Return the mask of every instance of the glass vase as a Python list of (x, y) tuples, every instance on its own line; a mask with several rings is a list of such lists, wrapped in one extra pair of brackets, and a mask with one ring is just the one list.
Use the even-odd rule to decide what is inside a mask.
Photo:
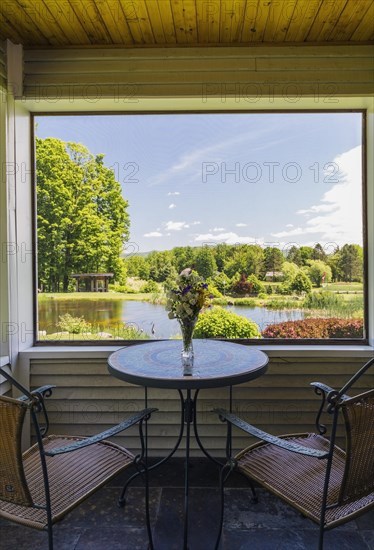
[(183, 373), (185, 376), (192, 375), (192, 370), (194, 361), (193, 342), (192, 340), (194, 329), (198, 318), (194, 318), (190, 319), (179, 320), (181, 328), (183, 345), (181, 356), (183, 369)]

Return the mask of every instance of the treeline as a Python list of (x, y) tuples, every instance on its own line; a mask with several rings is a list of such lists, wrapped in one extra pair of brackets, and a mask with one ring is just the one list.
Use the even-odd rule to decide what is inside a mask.
[(176, 276), (184, 267), (192, 267), (202, 276), (206, 279), (211, 279), (214, 285), (221, 291), (236, 284), (244, 284), (248, 281), (252, 281), (252, 288), (256, 281), (273, 280), (290, 281), (295, 279), (296, 274), (302, 288), (304, 283), (308, 286), (305, 276), (317, 288), (330, 281), (359, 282), (363, 280), (363, 250), (361, 246), (354, 244), (346, 244), (330, 253), (326, 253), (322, 246), (318, 243), (313, 247), (305, 246), (292, 246), (285, 253), (276, 247), (264, 247), (244, 244), (230, 245), (221, 243), (214, 246), (192, 247), (177, 247), (167, 251), (154, 251), (146, 256), (135, 255), (125, 258), (125, 264), (127, 275), (147, 280), (163, 283)]

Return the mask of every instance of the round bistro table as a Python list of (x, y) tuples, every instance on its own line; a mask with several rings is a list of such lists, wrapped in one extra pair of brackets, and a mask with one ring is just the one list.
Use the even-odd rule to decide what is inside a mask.
[[(176, 444), (168, 455), (148, 469), (152, 469), (166, 462), (176, 451), (180, 444), (186, 427), (185, 473), (184, 532), (183, 550), (188, 550), (188, 515), (189, 467), (191, 428), (192, 423), (196, 440), (203, 453), (211, 460), (221, 465), (220, 461), (210, 455), (203, 445), (198, 434), (196, 407), (198, 394), (201, 389), (224, 387), (228, 387), (230, 392), (230, 411), (232, 407), (232, 386), (258, 378), (266, 372), (268, 361), (267, 355), (260, 351), (241, 344), (206, 339), (193, 341), (194, 359), (192, 374), (186, 375), (181, 360), (182, 345), (180, 340), (150, 342), (128, 346), (112, 353), (108, 359), (108, 367), (110, 374), (119, 379), (145, 388), (145, 406), (148, 406), (147, 388), (157, 388), (174, 389), (178, 391), (181, 404), (181, 414), (180, 429)], [(120, 502), (124, 503), (125, 492), (134, 475), (126, 484), (120, 498)]]

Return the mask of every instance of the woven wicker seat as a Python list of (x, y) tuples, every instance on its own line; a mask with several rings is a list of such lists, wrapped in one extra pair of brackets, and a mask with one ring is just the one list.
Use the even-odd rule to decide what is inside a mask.
[[(48, 419), (43, 398), (51, 394), (53, 386), (48, 386), (29, 392), (1, 367), (0, 374), (4, 376), (23, 392), (23, 396), (18, 399), (0, 396), (0, 515), (8, 520), (30, 527), (48, 531), (49, 539), (49, 549), (53, 550), (53, 540), (52, 525), (61, 519), (70, 511), (120, 472), (132, 465), (145, 472), (146, 486), (146, 516), (149, 539), (149, 547), (153, 548), (149, 519), (148, 502), (148, 477), (144, 462), (144, 441), (142, 429), (143, 422), (155, 409), (145, 409), (119, 424), (97, 435), (86, 438), (80, 437), (47, 435)], [(141, 453), (135, 457), (130, 451), (106, 440), (136, 424), (139, 426)], [(21, 437), (24, 420), (28, 411), (30, 412), (38, 442), (25, 452), (21, 452)], [(42, 413), (43, 425), (37, 420)]]
[[(236, 416), (220, 409), (216, 410), (222, 420), (227, 421), (228, 427), (228, 449), (230, 449), (231, 427), (235, 426), (261, 440), (243, 450), (234, 457), (228, 455), (227, 462), (221, 471), (221, 492), (222, 500), (220, 529), (216, 547), (218, 547), (222, 529), (224, 502), (224, 482), (231, 471), (235, 468), (252, 482), (254, 481), (285, 501), (320, 526), (318, 549), (322, 550), (324, 532), (350, 520), (374, 507), (374, 389), (351, 398), (346, 393), (356, 380), (364, 374), (374, 363), (372, 358), (339, 392), (321, 383), (313, 383), (316, 393), (322, 396), (322, 403), (315, 422), (319, 433), (292, 434), (276, 437), (266, 433), (245, 422)], [(346, 434), (346, 449), (342, 450), (334, 443), (339, 415), (343, 416)], [(326, 427), (319, 422), (324, 409), (333, 416), (330, 438), (325, 437)], [(256, 493), (252, 484), (252, 492)]]

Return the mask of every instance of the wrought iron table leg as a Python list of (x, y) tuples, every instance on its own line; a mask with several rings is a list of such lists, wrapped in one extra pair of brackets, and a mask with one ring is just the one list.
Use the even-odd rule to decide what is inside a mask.
[[(193, 412), (194, 410), (193, 422), (194, 434), (197, 442), (200, 449), (205, 455), (208, 458), (219, 466), (222, 467), (225, 463), (219, 460), (218, 460), (209, 453), (206, 449), (201, 441), (200, 437), (198, 433), (197, 420), (197, 398), (200, 390), (196, 390), (194, 397), (194, 403)], [(230, 407), (229, 409), (232, 413), (232, 386), (230, 386)]]
[(186, 398), (184, 401), (185, 421), (186, 425), (186, 440), (185, 463), (185, 474), (184, 497), (184, 529), (183, 550), (188, 550), (188, 530), (189, 508), (189, 471), (190, 449), (190, 427), (194, 417), (194, 402), (191, 398), (191, 390), (187, 390)]

